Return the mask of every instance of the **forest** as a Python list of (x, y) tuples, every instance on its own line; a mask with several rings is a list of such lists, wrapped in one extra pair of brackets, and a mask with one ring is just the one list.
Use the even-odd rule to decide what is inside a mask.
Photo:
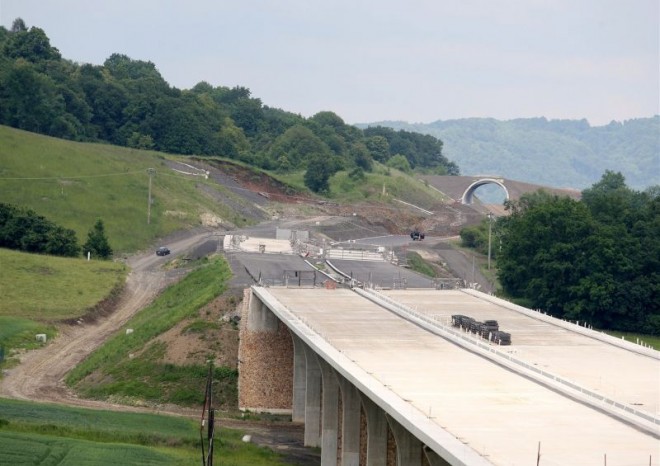
[(186, 91), (168, 85), (152, 62), (131, 59), (123, 54), (112, 54), (101, 66), (75, 63), (62, 57), (41, 28), (28, 28), (20, 18), (8, 29), (0, 26), (0, 124), (69, 140), (104, 142), (122, 146), (188, 155), (220, 156), (242, 161), (264, 169), (286, 172), (311, 168), (311, 175), (306, 178), (307, 186), (319, 193), (327, 189), (327, 178), (339, 170), (369, 172), (375, 159), (386, 164), (392, 157), (405, 158), (411, 168), (437, 174), (458, 174), (458, 167), (443, 156), (441, 141), (431, 136), (385, 128), (366, 132), (348, 124), (332, 111), (320, 111), (309, 118), (265, 105), (245, 87), (214, 87), (203, 81)]
[[(491, 225), (492, 256), (496, 259), (498, 278), (505, 294), (527, 307), (537, 309), (559, 318), (581, 322), (599, 329), (660, 335), (660, 187), (656, 186), (640, 192), (628, 187), (622, 173), (606, 171), (601, 180), (583, 191), (581, 200), (551, 195), (541, 190), (521, 197), (519, 201), (507, 201), (506, 208), (510, 214), (499, 218)], [(486, 252), (488, 245), (488, 225), (486, 221), (482, 225), (464, 229), (461, 234), (463, 244)]]

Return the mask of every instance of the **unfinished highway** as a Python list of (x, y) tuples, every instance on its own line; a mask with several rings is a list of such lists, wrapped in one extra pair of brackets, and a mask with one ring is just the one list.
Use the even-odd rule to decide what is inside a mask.
[[(305, 443), (322, 448), (323, 465), (425, 465), (660, 465), (660, 361), (658, 352), (548, 317), (478, 292), (463, 290), (392, 290), (380, 292), (344, 289), (310, 289), (275, 287), (253, 287), (246, 305), (247, 329), (255, 339), (251, 351), (268, 353), (260, 356), (243, 351), (239, 391), (253, 390), (238, 395), (243, 409), (291, 411), (294, 419), (305, 421)], [(511, 346), (498, 346), (450, 325), (452, 314), (468, 315), (478, 320), (494, 319), (513, 337)], [(268, 360), (284, 361), (285, 370), (265, 375)], [(271, 391), (289, 402), (269, 407)], [(249, 368), (260, 358), (264, 363), (257, 374)], [(389, 441), (374, 426), (386, 423)], [(277, 355), (278, 348), (291, 347), (291, 354)]]

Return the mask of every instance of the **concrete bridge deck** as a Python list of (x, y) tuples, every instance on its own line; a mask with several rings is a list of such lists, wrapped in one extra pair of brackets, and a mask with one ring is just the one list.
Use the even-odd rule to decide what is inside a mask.
[[(660, 360), (643, 356), (639, 353), (623, 349), (612, 342), (612, 337), (518, 307), (497, 298), (469, 291), (456, 290), (439, 293), (428, 290), (417, 290), (413, 293), (393, 290), (386, 290), (382, 293), (412, 308), (417, 312), (447, 324), (452, 314), (464, 314), (481, 321), (489, 319), (497, 320), (501, 329), (512, 334), (513, 346), (500, 348), (515, 358), (576, 383), (581, 386), (646, 412), (650, 415), (660, 417)], [(640, 346), (630, 344), (622, 346), (638, 349), (645, 352)], [(483, 340), (475, 336), (478, 342)]]
[[(603, 465), (605, 457), (608, 465), (660, 465), (660, 442), (657, 425), (645, 430), (604, 409), (592, 406), (503, 366), (419, 327), (350, 290), (254, 288), (254, 292), (291, 331), (361, 392), (443, 459), (439, 464), (535, 465), (540, 445), (541, 465)], [(399, 290), (386, 292), (390, 297), (415, 309), (419, 313), (441, 321), (458, 312), (479, 319), (493, 318), (498, 320), (502, 329), (512, 334), (514, 345), (504, 348), (530, 363), (544, 367), (589, 388), (642, 409), (652, 417), (657, 417), (660, 403), (660, 363), (658, 359), (634, 352), (594, 339), (583, 331), (575, 332), (519, 313), (489, 301), (484, 294), (445, 290)]]

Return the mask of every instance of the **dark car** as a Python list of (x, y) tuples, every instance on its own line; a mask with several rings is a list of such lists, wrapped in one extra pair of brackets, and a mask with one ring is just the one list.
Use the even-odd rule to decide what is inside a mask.
[(166, 247), (159, 247), (156, 252), (157, 255), (160, 256), (165, 256), (170, 254), (170, 250)]
[(425, 238), (425, 234), (424, 233), (417, 230), (413, 230), (412, 232), (411, 230), (410, 236), (413, 241), (420, 241), (424, 239)]

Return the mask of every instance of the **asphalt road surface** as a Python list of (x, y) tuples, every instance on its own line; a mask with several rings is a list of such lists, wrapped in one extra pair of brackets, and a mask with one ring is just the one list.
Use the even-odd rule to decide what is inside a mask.
[(428, 277), (418, 274), (408, 269), (394, 265), (388, 262), (343, 260), (339, 260), (333, 259), (328, 262), (345, 275), (362, 283), (369, 283), (382, 288), (392, 288), (396, 289), (407, 288), (435, 288), (433, 280)]
[(251, 253), (232, 253), (233, 257), (243, 265), (255, 282), (261, 280), (264, 285), (285, 285), (287, 282), (293, 286), (308, 286), (319, 285), (328, 278), (316, 271), (301, 257), (297, 255), (279, 254)]
[(480, 291), (487, 293), (493, 293), (494, 289), (492, 283), (480, 272), (479, 263), (475, 256), (454, 248), (450, 244), (439, 242), (432, 247), (433, 251), (442, 257), (447, 267), (456, 278), (462, 279), (471, 284), (476, 284), (474, 287)]

